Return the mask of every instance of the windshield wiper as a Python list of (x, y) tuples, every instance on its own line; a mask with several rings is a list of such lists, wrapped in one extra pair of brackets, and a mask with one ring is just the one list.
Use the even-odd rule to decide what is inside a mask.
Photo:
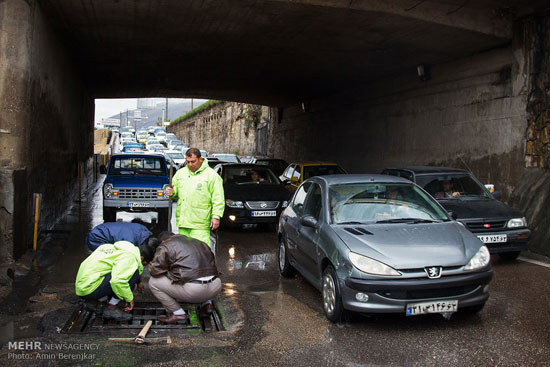
[(343, 225), (360, 224), (366, 224), (365, 222), (353, 221), (349, 221), (345, 222), (339, 222), (336, 224)]
[(416, 218), (393, 218), (395, 219), (391, 219), (376, 221), (376, 223), (414, 223), (412, 224), (421, 223), (433, 223), (440, 222), (437, 220), (424, 219)]

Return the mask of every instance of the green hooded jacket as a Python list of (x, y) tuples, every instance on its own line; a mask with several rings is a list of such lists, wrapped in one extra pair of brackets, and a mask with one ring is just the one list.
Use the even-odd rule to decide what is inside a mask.
[(172, 180), (173, 190), (173, 197), (177, 197), (176, 221), (178, 228), (205, 229), (209, 229), (212, 218), (221, 219), (225, 206), (225, 202), (223, 186), (223, 182), (221, 178), (213, 169), (209, 167), (207, 159), (205, 157), (203, 162), (197, 171), (192, 172), (187, 166), (177, 171)]
[(140, 251), (138, 247), (127, 241), (119, 241), (114, 244), (104, 244), (100, 246), (93, 252), (81, 263), (76, 279), (75, 285), (76, 295), (81, 296), (89, 295), (98, 288), (106, 275), (111, 273), (111, 277), (110, 284), (116, 296), (120, 299), (129, 302), (133, 300), (133, 293), (129, 286), (128, 282), (137, 269), (141, 275), (143, 268)]

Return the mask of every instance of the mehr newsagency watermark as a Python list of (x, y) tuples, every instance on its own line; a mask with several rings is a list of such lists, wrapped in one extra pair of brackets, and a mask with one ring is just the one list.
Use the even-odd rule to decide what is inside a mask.
[(94, 360), (99, 348), (99, 344), (85, 343), (46, 343), (38, 341), (16, 341), (7, 343), (8, 351), (7, 358), (13, 360), (50, 360), (77, 361)]

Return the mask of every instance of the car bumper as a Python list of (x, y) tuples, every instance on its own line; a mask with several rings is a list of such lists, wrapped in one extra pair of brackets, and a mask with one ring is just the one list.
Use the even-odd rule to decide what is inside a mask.
[(529, 238), (530, 238), (531, 232), (529, 229), (521, 229), (517, 230), (513, 230), (494, 232), (473, 232), (475, 236), (494, 235), (501, 235), (505, 234), (507, 237), (507, 241), (499, 243), (485, 243), (490, 252), (490, 253), (494, 254), (506, 252), (522, 251), (527, 250)]
[[(465, 307), (480, 305), (486, 302), (489, 296), (487, 284), (492, 280), (493, 273), (491, 269), (483, 272), (449, 276), (436, 279), (423, 279), (379, 280), (370, 280), (351, 278), (346, 278), (342, 287), (342, 300), (344, 308), (352, 311), (366, 313), (405, 313), (408, 304), (422, 302), (449, 300), (457, 300), (459, 309)], [(358, 291), (368, 295), (368, 302), (360, 302), (355, 298)]]
[(104, 208), (115, 208), (122, 211), (142, 212), (151, 211), (155, 210), (169, 207), (169, 200), (135, 200), (115, 199), (117, 200), (109, 199), (104, 199), (103, 204)]

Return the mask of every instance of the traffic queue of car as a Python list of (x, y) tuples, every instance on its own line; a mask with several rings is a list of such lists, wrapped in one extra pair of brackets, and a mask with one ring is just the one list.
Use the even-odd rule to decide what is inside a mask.
[[(208, 154), (209, 165), (223, 178), (226, 203), (222, 226), (255, 224), (269, 228), (277, 232), (279, 271), (283, 277), (292, 277), (297, 271), (321, 292), (324, 315), (331, 321), (338, 322), (346, 312), (373, 313), (400, 313), (407, 316), (437, 313), (448, 319), (455, 312), (475, 313), (482, 310), (489, 297), (489, 283), (493, 275), (490, 264), (490, 254), (498, 254), (504, 259), (513, 261), (526, 248), (530, 233), (524, 214), (499, 201), (500, 193), (494, 190), (494, 185), (484, 185), (469, 171), (450, 168), (421, 166), (385, 169), (381, 174), (349, 174), (335, 162), (288, 162), (267, 157), (238, 157), (233, 154)], [(168, 156), (181, 167), (181, 156), (169, 150)], [(150, 140), (146, 143), (154, 150), (156, 142)], [(164, 132), (164, 139), (173, 140)]]

